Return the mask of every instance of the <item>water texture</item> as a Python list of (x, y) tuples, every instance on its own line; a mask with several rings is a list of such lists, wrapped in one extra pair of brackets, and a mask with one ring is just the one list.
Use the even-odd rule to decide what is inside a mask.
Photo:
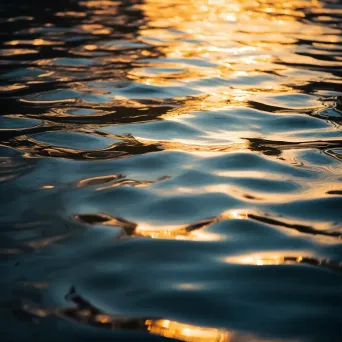
[(342, 77), (342, 3), (338, 0), (244, 0), (61, 0), (51, 1), (13, 0), (1, 2), (0, 10), (0, 80), (1, 102), (0, 129), (0, 256), (1, 277), (0, 334), (3, 342), (143, 341), (270, 342), (340, 342), (342, 338)]

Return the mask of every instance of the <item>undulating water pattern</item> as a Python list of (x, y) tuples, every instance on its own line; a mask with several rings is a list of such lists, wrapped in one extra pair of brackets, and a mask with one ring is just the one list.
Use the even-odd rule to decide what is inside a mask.
[(341, 129), (342, 115), (342, 3), (338, 0), (103, 0), (59, 0), (53, 1), (14, 0), (1, 3), (0, 88), (1, 92), (0, 169), (0, 254), (1, 276), (0, 335), (3, 342), (146, 341), (266, 342), (271, 341), (312, 342), (340, 342), (342, 338), (342, 133)]

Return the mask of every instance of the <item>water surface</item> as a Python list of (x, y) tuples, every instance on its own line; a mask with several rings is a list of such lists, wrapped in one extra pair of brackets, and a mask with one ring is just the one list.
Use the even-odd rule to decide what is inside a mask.
[(48, 1), (14, 0), (0, 6), (0, 85), (1, 97), (0, 136), (0, 249), (1, 279), (0, 332), (5, 342), (148, 341), (264, 342), (268, 341), (337, 342), (342, 341), (342, 198), (342, 85), (342, 3), (337, 0), (246, 1), (242, 0), (72, 0)]

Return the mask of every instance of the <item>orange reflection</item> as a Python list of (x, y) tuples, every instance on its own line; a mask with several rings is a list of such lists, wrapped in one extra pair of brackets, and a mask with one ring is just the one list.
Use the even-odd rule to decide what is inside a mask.
[[(313, 2), (293, 0), (286, 3), (276, 3), (272, 1), (255, 1), (237, 0), (228, 2), (224, 0), (175, 0), (170, 4), (156, 0), (147, 0), (140, 6), (149, 20), (149, 25), (141, 30), (142, 39), (151, 44), (155, 44), (173, 65), (183, 66), (184, 72), (183, 77), (178, 75), (178, 79), (189, 80), (200, 77), (217, 77), (221, 78), (230, 77), (233, 71), (246, 71), (251, 74), (258, 66), (262, 71), (280, 69), (271, 63), (275, 52), (272, 48), (277, 45), (282, 52), (288, 49), (284, 44), (294, 42), (294, 39), (289, 39), (289, 33), (295, 33), (303, 27), (297, 18), (305, 16), (302, 9), (308, 6), (319, 6), (318, 2)], [(195, 63), (189, 58), (202, 59), (208, 63)], [(164, 78), (156, 76), (153, 82), (159, 82)], [(319, 26), (310, 29), (319, 34)], [(244, 31), (248, 27), (248, 32)], [(304, 36), (305, 31), (301, 31)]]
[(169, 338), (175, 338), (183, 341), (192, 342), (227, 342), (231, 341), (232, 334), (226, 331), (218, 329), (200, 327), (168, 320), (146, 320), (145, 325), (146, 323), (147, 328), (151, 333), (163, 336)]
[[(242, 334), (224, 329), (205, 327), (193, 325), (167, 319), (154, 319), (134, 318), (110, 315), (102, 312), (84, 299), (76, 294), (74, 302), (76, 307), (71, 308), (55, 309), (43, 308), (30, 303), (23, 304), (23, 310), (37, 317), (43, 318), (52, 315), (64, 317), (74, 320), (81, 323), (98, 327), (116, 330), (136, 330), (162, 336), (167, 338), (171, 338), (186, 342), (267, 342), (264, 339), (249, 335)], [(27, 284), (35, 287), (34, 283)]]
[[(193, 142), (188, 140), (184, 141), (162, 141), (158, 140), (158, 144), (163, 147), (163, 149), (178, 151), (182, 151), (195, 153), (199, 154), (204, 153), (208, 156), (210, 152), (213, 156), (216, 153), (228, 152), (232, 152), (240, 150), (244, 150), (247, 146), (247, 142), (238, 142), (224, 145), (220, 144), (199, 144), (197, 141)], [(150, 139), (140, 138), (139, 137), (139, 141), (146, 143), (157, 142)]]
[(169, 226), (161, 225), (161, 226), (144, 223), (139, 223), (136, 227), (134, 233), (135, 235), (150, 237), (156, 239), (172, 239), (183, 240), (206, 241), (217, 241), (221, 239), (220, 235), (203, 230), (208, 226), (218, 219), (215, 218), (213, 219), (205, 220), (198, 222), (194, 224), (179, 226), (180, 225)]
[(8, 56), (17, 55), (30, 54), (34, 54), (39, 52), (37, 50), (29, 49), (2, 49), (4, 50), (0, 50), (0, 56)]
[(4, 86), (0, 86), (0, 91), (11, 91), (27, 88), (27, 86), (22, 84), (11, 84), (13, 85)]
[[(299, 39), (310, 39), (314, 36), (321, 36), (324, 30), (325, 36), (331, 31), (332, 38), (336, 32), (320, 25), (306, 25), (297, 19), (305, 17), (304, 10), (309, 7), (313, 10), (322, 8), (320, 1), (292, 0), (285, 2), (276, 2), (268, 0), (258, 0), (254, 1), (242, 0), (227, 1), (223, 0), (175, 0), (171, 3), (157, 0), (147, 0), (135, 6), (143, 11), (148, 23), (140, 28), (140, 40), (157, 48), (161, 57), (146, 61), (142, 60), (128, 75), (137, 82), (159, 86), (170, 86), (185, 85), (206, 95), (186, 99), (179, 108), (169, 111), (166, 116), (183, 114), (190, 111), (223, 109), (227, 104), (243, 104), (257, 93), (264, 91), (268, 93), (285, 91), (289, 88), (284, 83), (282, 74), (290, 69), (278, 63), (281, 59), (287, 63), (306, 63), (310, 57), (306, 57), (293, 53), (293, 44)], [(266, 73), (273, 73), (273, 77), (261, 77)], [(291, 74), (293, 81), (301, 76)]]
[(140, 223), (136, 225), (134, 232), (137, 235), (160, 239), (194, 240), (195, 241), (218, 241), (222, 239), (222, 235), (208, 231), (204, 230), (211, 225), (220, 221), (230, 219), (244, 219), (248, 217), (248, 215), (245, 211), (241, 210), (229, 210), (224, 212), (219, 216), (199, 221), (191, 224), (181, 225), (167, 226), (163, 225), (159, 226), (146, 223)]
[(275, 252), (263, 252), (256, 254), (251, 254), (224, 258), (225, 262), (232, 263), (261, 266), (270, 265), (295, 264), (305, 264), (314, 266), (318, 266), (332, 269), (341, 270), (342, 268), (342, 263), (329, 260), (330, 259), (323, 259), (312, 256), (307, 252), (305, 251), (299, 252), (287, 251)]
[(32, 45), (36, 46), (49, 45), (62, 45), (63, 43), (61, 42), (48, 40), (42, 39), (36, 39), (32, 40), (13, 40), (5, 43), (5, 45), (11, 46), (22, 45)]
[(45, 185), (40, 188), (42, 189), (52, 189), (56, 187), (53, 185)]
[[(183, 225), (161, 225), (141, 222), (137, 224), (129, 224), (121, 222), (122, 220), (115, 218), (110, 218), (105, 224), (122, 226), (130, 235), (150, 237), (156, 239), (172, 239), (183, 240), (206, 241), (218, 241), (223, 239), (227, 239), (227, 235), (222, 235), (218, 233), (214, 233), (207, 229), (212, 225), (219, 222), (227, 220), (253, 220), (270, 226), (274, 229), (280, 229), (287, 234), (292, 235), (304, 234), (309, 238), (318, 239), (320, 243), (335, 243), (337, 239), (341, 238), (340, 232), (329, 232), (335, 226), (328, 222), (316, 222), (292, 220), (281, 220), (257, 211), (241, 209), (226, 210), (218, 216)], [(255, 264), (262, 264), (268, 261), (274, 263), (280, 262), (282, 257), (274, 256), (273, 251), (271, 254), (252, 256), (235, 259), (243, 263), (243, 261)], [(304, 250), (301, 257), (311, 257)], [(293, 252), (288, 252), (286, 255), (292, 257)], [(294, 261), (288, 258), (286, 261)], [(280, 255), (284, 255), (283, 251)]]
[(305, 251), (301, 252), (285, 251), (281, 251), (281, 253), (273, 252), (264, 252), (256, 254), (250, 254), (246, 255), (229, 257), (225, 258), (225, 261), (232, 263), (254, 265), (260, 266), (267, 265), (278, 265), (288, 263), (299, 263), (303, 261), (305, 257), (310, 257)]

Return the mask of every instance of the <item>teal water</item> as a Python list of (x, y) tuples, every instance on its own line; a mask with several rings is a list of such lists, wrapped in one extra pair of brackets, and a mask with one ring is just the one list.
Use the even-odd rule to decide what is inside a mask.
[(338, 342), (342, 340), (342, 185), (342, 93), (341, 89), (342, 61), (342, 3), (337, 0), (244, 1), (240, 0), (66, 0), (50, 2), (14, 0), (0, 5), (0, 259), (1, 274), (0, 333), (4, 342), (142, 341), (273, 342)]

